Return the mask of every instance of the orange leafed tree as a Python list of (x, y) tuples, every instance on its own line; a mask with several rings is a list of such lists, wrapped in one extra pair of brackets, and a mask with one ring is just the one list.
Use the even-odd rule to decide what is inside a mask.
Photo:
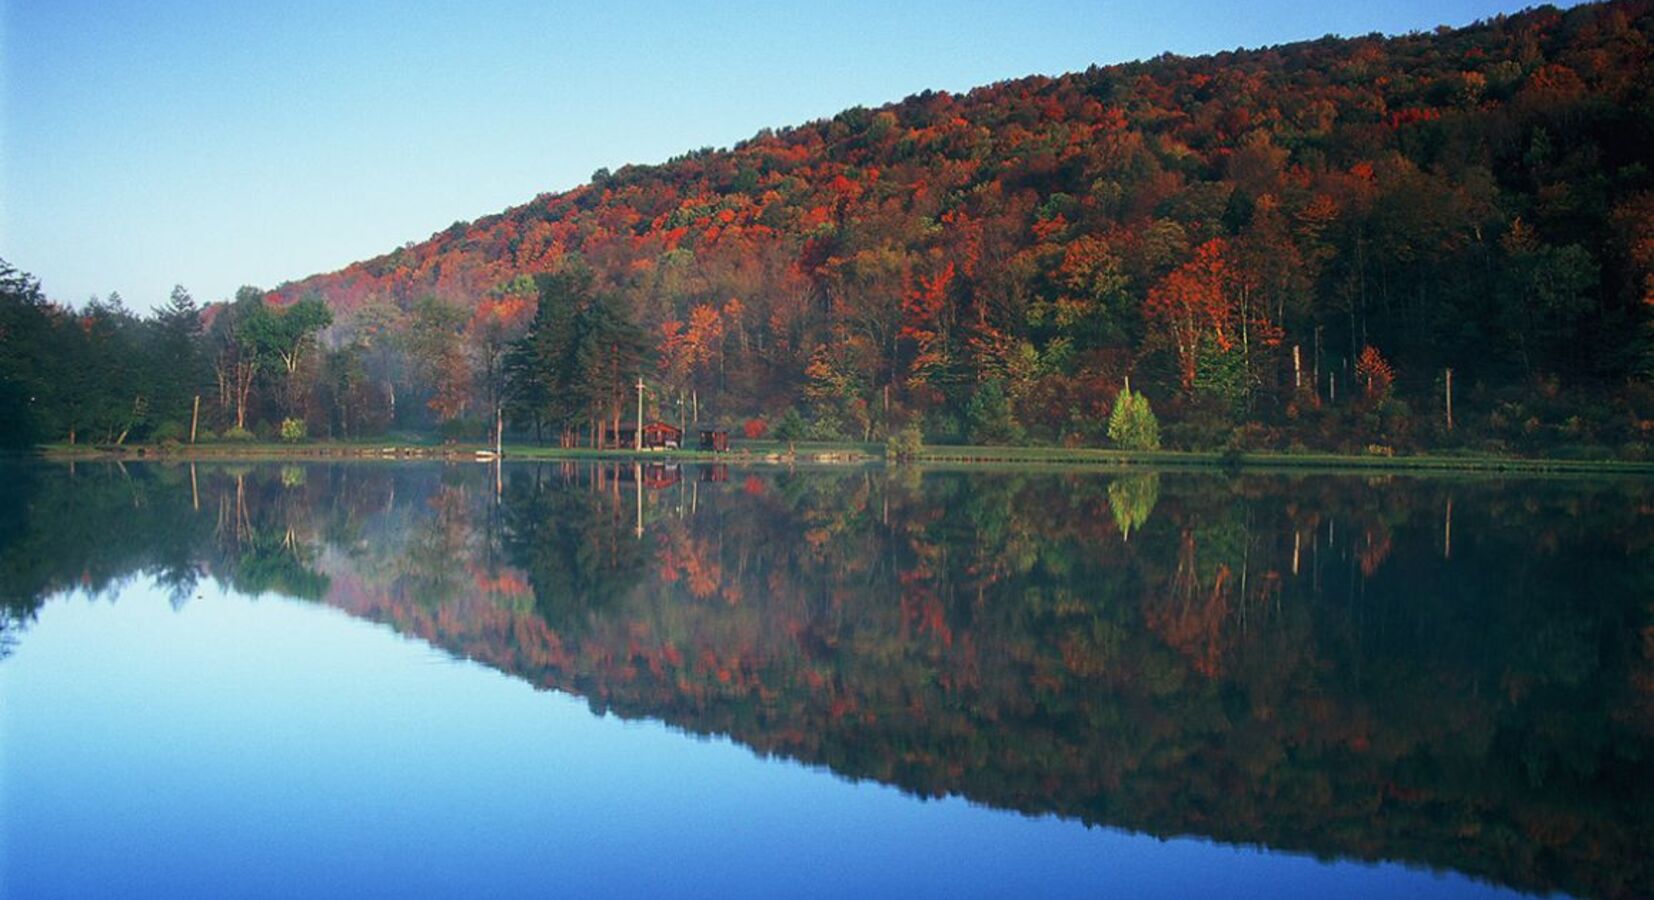
[(1202, 339), (1209, 335), (1225, 350), (1231, 346), (1234, 314), (1228, 291), (1231, 272), (1226, 256), (1228, 245), (1223, 239), (1214, 239), (1198, 246), (1193, 258), (1168, 274), (1150, 290), (1144, 309), (1144, 314), (1152, 333), (1173, 348), (1178, 358), (1183, 388), (1191, 388), (1195, 378), (1197, 353)]

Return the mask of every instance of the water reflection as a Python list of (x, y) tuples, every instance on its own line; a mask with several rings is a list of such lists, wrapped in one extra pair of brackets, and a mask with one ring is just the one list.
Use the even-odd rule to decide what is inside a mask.
[(346, 464), (319, 466), (16, 466), (0, 482), (0, 652), (27, 638), (27, 621), (48, 597), (71, 588), (106, 593), (139, 574), (167, 584), (175, 604), (187, 603), (202, 580), (327, 603), (540, 685), (581, 694), (594, 708), (653, 719), (927, 796), (958, 794), (984, 804), (1167, 835), (1192, 835), (1350, 859), (1388, 859), (1448, 868), (1522, 889), (1620, 897), (1654, 894), (1654, 754), (1654, 492), (1646, 483), (1086, 474), (534, 464), (503, 467)]

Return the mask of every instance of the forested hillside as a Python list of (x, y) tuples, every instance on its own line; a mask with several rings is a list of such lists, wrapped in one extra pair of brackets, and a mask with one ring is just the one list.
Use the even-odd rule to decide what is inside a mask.
[[(267, 296), (274, 308), (320, 298), (333, 315), (319, 351), (286, 368), (264, 365), (249, 398), (255, 421), (302, 417), (313, 435), (444, 424), (456, 435), (492, 426), (497, 405), (517, 434), (572, 440), (628, 402), (641, 371), (654, 412), (674, 420), (700, 415), (791, 435), (875, 439), (915, 422), (930, 441), (1107, 443), (1107, 417), (1125, 380), (1152, 402), (1165, 444), (1180, 447), (1466, 448), (1527, 453), (1567, 445), (1623, 455), (1644, 455), (1654, 426), (1654, 84), (1650, 64), (1654, 3), (1634, 1), (1532, 11), (1434, 34), (1323, 40), (1195, 58), (1172, 57), (994, 84), (962, 95), (930, 92), (651, 165), (596, 172), (590, 184), (443, 231), (371, 260), (279, 287)], [(250, 296), (222, 313), (238, 317), (260, 303)]]

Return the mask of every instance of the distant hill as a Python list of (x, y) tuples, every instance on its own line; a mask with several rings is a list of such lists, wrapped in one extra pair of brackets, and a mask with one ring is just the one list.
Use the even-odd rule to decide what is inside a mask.
[[(341, 341), (374, 309), (409, 309), (426, 296), (471, 308), (489, 298), (533, 295), (535, 274), (582, 267), (645, 330), (658, 376), (674, 391), (695, 392), (726, 415), (775, 415), (795, 405), (825, 433), (875, 437), (893, 421), (919, 420), (936, 440), (1095, 439), (1126, 376), (1169, 418), (1173, 443), (1211, 443), (1240, 423), (1256, 423), (1263, 444), (1305, 434), (1357, 434), (1350, 441), (1433, 443), (1449, 367), (1466, 410), (1492, 442), (1565, 426), (1567, 408), (1596, 397), (1614, 408), (1580, 411), (1583, 443), (1646, 442), (1646, 383), (1654, 368), (1654, 76), (1650, 66), (1654, 3), (1638, 0), (1535, 10), (1435, 33), (1319, 40), (1194, 58), (1172, 57), (998, 83), (958, 95), (938, 91), (758, 135), (728, 150), (697, 150), (663, 164), (596, 172), (590, 184), (444, 230), (425, 241), (275, 290), (278, 302), (319, 294), (333, 307)], [(1530, 397), (1568, 399), (1557, 409), (1521, 405)]]

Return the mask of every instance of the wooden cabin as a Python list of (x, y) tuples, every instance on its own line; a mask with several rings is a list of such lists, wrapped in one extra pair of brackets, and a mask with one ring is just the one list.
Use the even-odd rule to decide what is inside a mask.
[[(655, 421), (644, 424), (641, 445), (645, 450), (677, 449), (681, 447), (683, 434), (681, 429), (666, 423)], [(620, 449), (628, 449), (638, 446), (636, 425), (625, 424), (617, 431), (611, 428), (606, 431), (606, 440), (610, 446)]]
[(712, 426), (700, 428), (700, 449), (715, 452), (728, 452), (729, 433), (727, 428)]

